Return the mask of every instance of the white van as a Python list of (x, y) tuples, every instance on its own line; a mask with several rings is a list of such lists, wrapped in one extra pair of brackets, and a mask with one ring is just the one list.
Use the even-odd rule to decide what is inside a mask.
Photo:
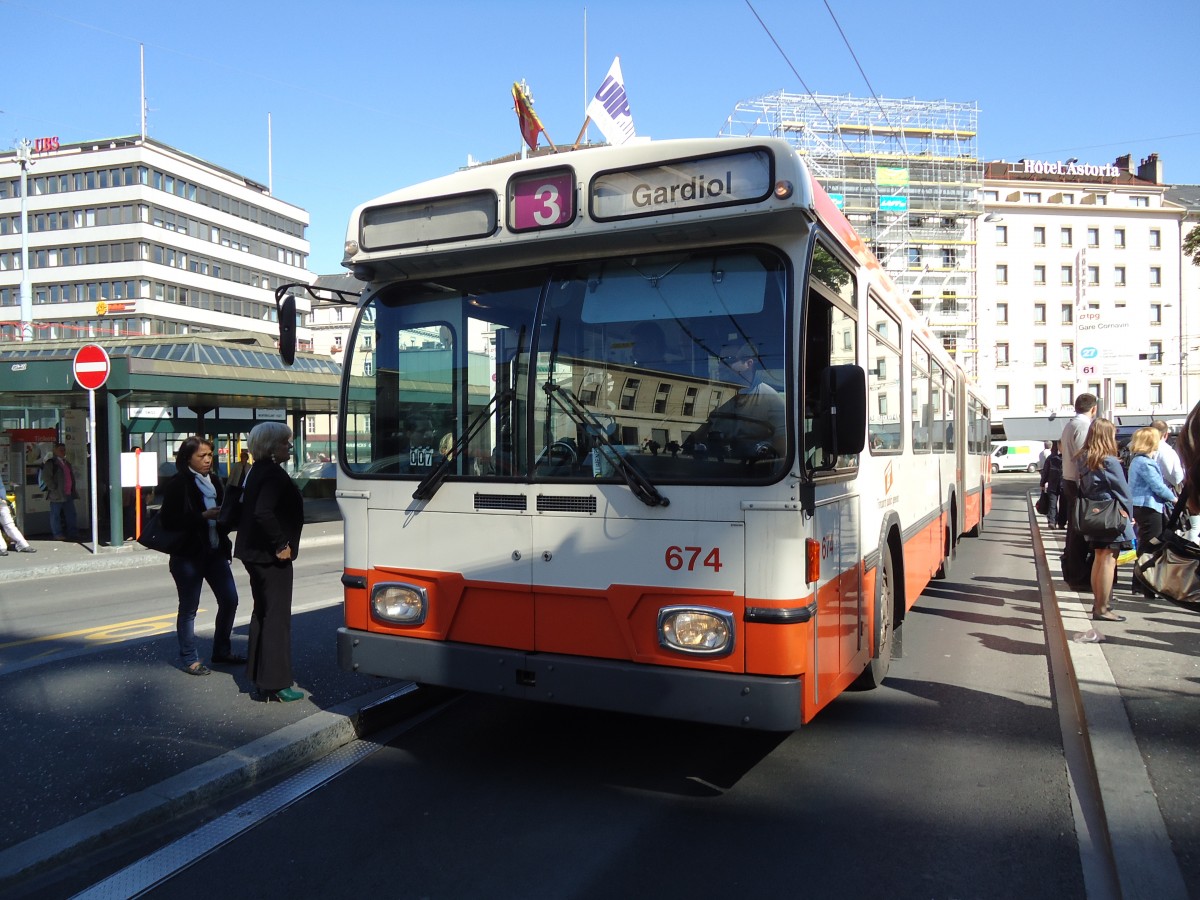
[(1045, 445), (1040, 441), (1007, 441), (995, 444), (991, 458), (991, 472), (996, 473), (1002, 471), (1017, 471), (1036, 472), (1040, 470), (1041, 458)]

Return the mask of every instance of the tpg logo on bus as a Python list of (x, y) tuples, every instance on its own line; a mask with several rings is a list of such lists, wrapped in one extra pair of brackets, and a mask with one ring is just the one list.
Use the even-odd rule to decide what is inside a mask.
[(592, 181), (591, 204), (593, 217), (598, 220), (615, 219), (667, 213), (733, 204), (759, 202), (771, 194), (771, 160), (768, 151), (753, 150), (734, 154), (680, 161), (600, 174)]

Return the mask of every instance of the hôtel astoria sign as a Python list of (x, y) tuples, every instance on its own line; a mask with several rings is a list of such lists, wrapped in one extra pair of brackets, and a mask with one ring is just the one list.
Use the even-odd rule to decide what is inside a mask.
[(1117, 178), (1123, 171), (1113, 164), (1100, 165), (1080, 163), (1076, 160), (1060, 161), (1046, 161), (1025, 159), (1010, 165), (1010, 174), (1029, 174)]

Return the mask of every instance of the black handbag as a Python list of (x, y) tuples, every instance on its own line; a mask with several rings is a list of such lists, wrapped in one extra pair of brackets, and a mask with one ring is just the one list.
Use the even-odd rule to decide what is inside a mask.
[(163, 526), (161, 509), (153, 514), (144, 526), (137, 542), (148, 549), (168, 554), (175, 553), (182, 549), (188, 538), (187, 532), (169, 530)]
[(1139, 585), (1152, 594), (1169, 600), (1190, 611), (1200, 612), (1200, 547), (1176, 532), (1186, 505), (1186, 494), (1181, 496), (1162, 534), (1141, 551), (1135, 564), (1133, 578)]
[(227, 531), (233, 531), (237, 529), (241, 513), (241, 502), (246, 481), (249, 476), (250, 469), (246, 468), (243, 474), (241, 485), (230, 483), (226, 485), (221, 507), (217, 519), (218, 526)]
[(1042, 491), (1035, 505), (1036, 512), (1041, 515), (1046, 515), (1049, 510), (1049, 496), (1046, 491)]
[(1120, 501), (1115, 498), (1094, 499), (1085, 497), (1079, 497), (1073, 511), (1073, 529), (1094, 543), (1113, 543), (1120, 539), (1125, 531), (1127, 519)]

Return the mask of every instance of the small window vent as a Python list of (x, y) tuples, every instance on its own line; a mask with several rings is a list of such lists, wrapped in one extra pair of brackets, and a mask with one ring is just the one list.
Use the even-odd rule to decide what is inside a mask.
[(573, 512), (594, 514), (597, 509), (596, 496), (552, 496), (538, 495), (537, 500), (537, 512)]
[(511, 495), (501, 494), (487, 494), (475, 493), (474, 498), (474, 509), (479, 510), (506, 510), (523, 511), (527, 509), (527, 500), (524, 494)]

